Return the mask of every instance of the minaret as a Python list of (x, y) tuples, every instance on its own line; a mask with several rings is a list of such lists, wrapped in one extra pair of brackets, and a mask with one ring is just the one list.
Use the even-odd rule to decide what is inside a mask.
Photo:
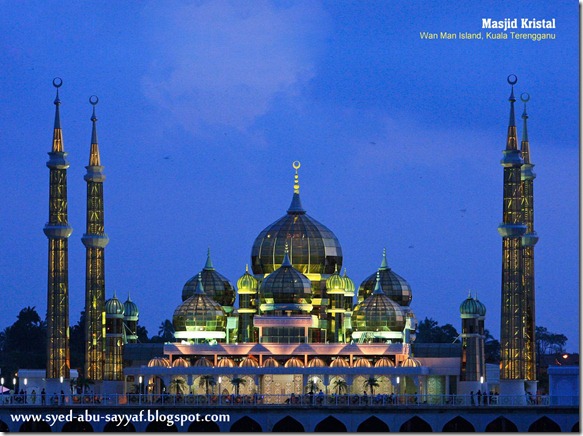
[(97, 137), (95, 107), (98, 102), (97, 96), (91, 96), (89, 102), (93, 107), (92, 120), (92, 133), (89, 160), (89, 164), (86, 168), (87, 172), (84, 178), (87, 183), (87, 204), (86, 233), (82, 236), (82, 241), (86, 248), (86, 274), (85, 307), (86, 320), (85, 331), (85, 378), (95, 381), (103, 381), (105, 358), (105, 327), (104, 323), (105, 283), (104, 249), (109, 241), (104, 229), (103, 182), (105, 178), (101, 164)]
[(244, 343), (256, 341), (255, 334), (256, 329), (253, 326), (253, 316), (257, 313), (256, 304), (258, 281), (250, 272), (247, 264), (245, 273), (241, 276), (237, 282), (237, 290), (239, 297), (239, 307), (238, 311), (239, 317), (239, 341)]
[(461, 389), (457, 392), (468, 393), (472, 391), (476, 392), (479, 390), (483, 391), (486, 387), (485, 353), (484, 344), (485, 340), (484, 331), (484, 324), (486, 312), (486, 308), (476, 297), (474, 298), (469, 294), (467, 299), (463, 301), (460, 307), (460, 313), (462, 321), (462, 329), (461, 333), (462, 345), (462, 353), (460, 375)]
[[(507, 142), (501, 162), (504, 169), (503, 210), (503, 222), (499, 225), (498, 230), (503, 239), (502, 261), (501, 312), (501, 371), (500, 375), (501, 383), (501, 394), (519, 394), (524, 391), (523, 382), (526, 378), (527, 359), (524, 333), (525, 327), (527, 305), (522, 282), (521, 260), (522, 248), (522, 238), (526, 230), (522, 217), (521, 170), (523, 163), (521, 152), (517, 146), (517, 137), (514, 108), (515, 99), (513, 86), (517, 81), (516, 75), (509, 75), (508, 82), (512, 87), (510, 98), (510, 116), (507, 137)], [(504, 384), (504, 381), (514, 382)]]
[[(526, 226), (526, 233), (522, 238), (522, 285), (524, 290), (526, 305), (524, 323), (525, 369), (525, 377), (527, 381), (535, 381), (537, 376), (536, 372), (535, 319), (535, 303), (534, 248), (539, 238), (534, 228), (534, 205), (533, 182), (536, 176), (532, 169), (535, 165), (531, 163), (527, 124), (528, 117), (526, 107), (530, 97), (527, 93), (523, 93), (520, 98), (524, 104), (523, 121), (523, 127), (521, 149), (523, 161), (521, 172), (522, 210), (523, 221)], [(534, 386), (530, 385), (527, 389), (531, 392), (536, 392), (536, 382)]]
[(114, 291), (114, 296), (105, 302), (106, 324), (106, 339), (104, 373), (103, 379), (109, 381), (119, 381), (123, 379), (123, 355), (124, 333), (124, 306), (117, 298)]
[(67, 169), (69, 165), (63, 143), (59, 109), (60, 103), (58, 88), (63, 84), (61, 78), (54, 78), (53, 83), (57, 91), (54, 103), (56, 107), (52, 149), (49, 153), (49, 159), (46, 165), (50, 170), (49, 213), (49, 219), (43, 230), (49, 241), (48, 262), (47, 317), (47, 355), (46, 376), (47, 380), (66, 379), (70, 378), (69, 319), (68, 258), (68, 239), (74, 229), (68, 224), (67, 203)]

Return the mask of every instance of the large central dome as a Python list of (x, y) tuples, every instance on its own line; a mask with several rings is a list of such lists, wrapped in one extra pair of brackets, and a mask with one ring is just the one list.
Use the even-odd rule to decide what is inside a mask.
[(283, 263), (286, 246), (288, 246), (290, 260), (295, 269), (304, 274), (333, 274), (337, 265), (339, 270), (342, 265), (342, 250), (339, 242), (334, 233), (325, 226), (308, 215), (301, 205), (297, 170), (300, 162), (294, 162), (294, 168), (296, 169), (293, 198), (286, 215), (264, 229), (258, 236), (253, 244), (251, 256), (252, 260), (252, 269), (254, 274), (268, 274), (275, 271)]

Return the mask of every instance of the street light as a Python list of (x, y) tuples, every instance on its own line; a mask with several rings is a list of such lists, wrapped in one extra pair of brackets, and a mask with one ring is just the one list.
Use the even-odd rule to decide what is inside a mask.
[(220, 375), (218, 378), (218, 392), (219, 404), (221, 404), (221, 388), (222, 378)]

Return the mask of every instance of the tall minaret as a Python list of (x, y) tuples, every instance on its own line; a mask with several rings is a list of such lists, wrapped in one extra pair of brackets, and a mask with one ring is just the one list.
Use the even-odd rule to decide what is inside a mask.
[(521, 266), (522, 238), (526, 230), (522, 217), (521, 174), (523, 159), (517, 145), (517, 134), (515, 121), (514, 104), (516, 100), (514, 96), (514, 85), (517, 81), (516, 75), (509, 75), (508, 82), (512, 87), (510, 98), (510, 115), (506, 145), (501, 162), (504, 169), (503, 210), (503, 222), (499, 225), (498, 230), (503, 239), (502, 261), (501, 312), (501, 363), (500, 384), (501, 394), (519, 394), (524, 392), (524, 381), (526, 377), (527, 358), (524, 333), (525, 329), (526, 311), (527, 306), (523, 288)]
[(50, 169), (49, 214), (49, 219), (43, 230), (49, 241), (48, 262), (47, 317), (47, 357), (46, 376), (47, 380), (66, 379), (70, 378), (69, 319), (68, 258), (68, 239), (74, 229), (68, 224), (67, 203), (67, 169), (69, 165), (63, 143), (59, 109), (60, 103), (58, 88), (63, 84), (61, 78), (54, 78), (53, 83), (57, 91), (54, 103), (56, 107), (52, 149), (49, 153), (49, 159), (46, 165)]
[(486, 379), (484, 342), (485, 338), (484, 333), (484, 326), (486, 311), (486, 307), (475, 297), (474, 299), (470, 294), (466, 300), (460, 305), (460, 313), (462, 321), (462, 329), (461, 333), (462, 345), (462, 353), (460, 373), (460, 388), (457, 393), (469, 393), (473, 390), (474, 392), (487, 390)]
[[(526, 233), (522, 238), (522, 282), (526, 303), (524, 324), (525, 368), (525, 377), (527, 381), (534, 382), (537, 376), (536, 371), (535, 320), (535, 288), (534, 265), (534, 247), (538, 240), (538, 236), (534, 228), (534, 205), (533, 182), (536, 176), (532, 169), (535, 165), (531, 163), (527, 124), (528, 117), (526, 107), (530, 97), (527, 93), (523, 93), (520, 98), (524, 104), (523, 121), (523, 127), (521, 149), (523, 160), (521, 171), (522, 209), (523, 220), (526, 226)], [(529, 392), (536, 392), (536, 383), (529, 383)]]
[(94, 381), (103, 381), (105, 358), (105, 317), (104, 313), (105, 295), (105, 277), (104, 250), (109, 240), (104, 230), (103, 182), (105, 178), (101, 164), (97, 137), (95, 107), (98, 102), (97, 96), (91, 96), (89, 100), (93, 108), (92, 118), (92, 133), (89, 160), (89, 164), (86, 168), (87, 172), (84, 178), (87, 183), (87, 206), (86, 233), (82, 236), (82, 241), (86, 248), (86, 274), (85, 307), (86, 320), (85, 329), (85, 377)]

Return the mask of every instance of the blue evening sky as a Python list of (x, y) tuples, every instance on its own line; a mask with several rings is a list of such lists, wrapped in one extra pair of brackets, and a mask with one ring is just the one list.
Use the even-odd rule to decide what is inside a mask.
[[(292, 197), (293, 160), (301, 161), (300, 178), (302, 202), (309, 214), (335, 232), (344, 250), (344, 266), (357, 285), (378, 268), (385, 246), (391, 268), (410, 282), (413, 292), (412, 308), (420, 321), (427, 317), (460, 328), (459, 305), (472, 289), (487, 306), (486, 327), (499, 339), (500, 321), (501, 239), (496, 230), (502, 216), (502, 158), (508, 121), (509, 73), (518, 75), (516, 93), (529, 92), (529, 133), (535, 173), (535, 227), (541, 239), (536, 247), (536, 322), (551, 331), (567, 334), (569, 351), (579, 350), (579, 4), (575, 1), (367, 1), (150, 1), (5, 1), (0, 3), (0, 57), (2, 88), (0, 127), (2, 177), (0, 219), (0, 255), (1, 329), (13, 323), (20, 308), (30, 305), (46, 312), (47, 241), (42, 229), (48, 217), (48, 170), (45, 165), (51, 145), (55, 90), (50, 82), (57, 76), (64, 79), (60, 94), (65, 148), (69, 155), (69, 220), (75, 231), (70, 239), (70, 320), (75, 324), (84, 305), (85, 251), (80, 239), (85, 230), (85, 167), (88, 163), (91, 129), (89, 95), (98, 94), (98, 137), (105, 174), (106, 231), (111, 240), (106, 250), (106, 296), (131, 297), (140, 307), (140, 321), (152, 335), (181, 302), (182, 285), (204, 266), (208, 246), (216, 269), (235, 283), (249, 262), (252, 243), (261, 230), (284, 214)], [(421, 40), (420, 32), (481, 32), (482, 18), (556, 18), (555, 40)]]

